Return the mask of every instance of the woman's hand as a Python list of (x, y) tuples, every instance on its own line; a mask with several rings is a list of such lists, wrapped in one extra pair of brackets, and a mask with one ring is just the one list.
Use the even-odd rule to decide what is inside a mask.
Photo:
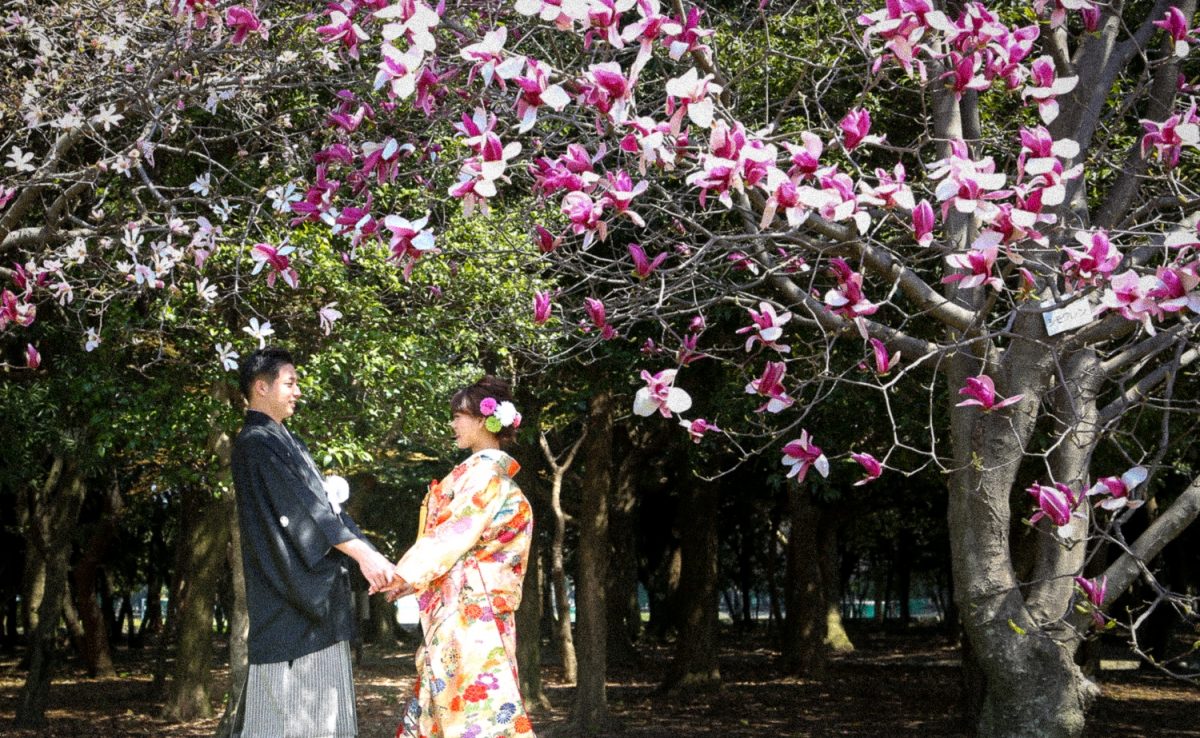
[(391, 580), (385, 585), (377, 588), (373, 586), (370, 591), (371, 594), (378, 592), (386, 593), (388, 602), (394, 602), (399, 598), (415, 593), (415, 588), (398, 574), (394, 574)]

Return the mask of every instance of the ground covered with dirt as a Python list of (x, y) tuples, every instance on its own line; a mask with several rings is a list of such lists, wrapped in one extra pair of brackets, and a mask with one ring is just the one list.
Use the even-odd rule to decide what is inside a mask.
[[(957, 648), (936, 631), (888, 632), (864, 632), (856, 635), (856, 653), (834, 658), (825, 677), (817, 681), (780, 677), (775, 664), (779, 655), (755, 637), (729, 637), (720, 656), (723, 685), (719, 691), (688, 695), (662, 693), (657, 687), (671, 658), (668, 648), (647, 649), (638, 664), (614, 666), (607, 688), (613, 722), (603, 736), (745, 738), (771, 736), (853, 736), (876, 738), (894, 736), (968, 736), (957, 716), (960, 674)], [(117, 651), (118, 679), (87, 679), (74, 663), (65, 664), (52, 686), (47, 728), (19, 731), (12, 724), (23, 675), (15, 656), (0, 658), (0, 735), (16, 738), (198, 738), (210, 736), (218, 719), (169, 724), (158, 717), (162, 707), (149, 675), (152, 651)], [(1098, 678), (1104, 694), (1091, 715), (1087, 735), (1096, 738), (1200, 736), (1200, 690), (1147, 669), (1131, 669), (1132, 660), (1107, 660)], [(361, 738), (392, 738), (400, 710), (402, 694), (412, 674), (412, 651), (402, 648), (383, 650), (367, 647), (356, 670)], [(534, 718), (535, 729), (542, 738), (564, 735), (572, 688), (562, 683), (558, 669), (550, 664), (543, 669), (552, 709)], [(224, 669), (215, 672), (215, 684), (226, 684)], [(219, 716), (222, 689), (216, 689), (214, 708)]]

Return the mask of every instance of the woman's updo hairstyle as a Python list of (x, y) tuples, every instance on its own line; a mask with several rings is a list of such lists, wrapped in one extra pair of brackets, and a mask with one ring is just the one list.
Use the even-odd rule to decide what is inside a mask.
[[(450, 403), (451, 414), (464, 413), (477, 418), (485, 418), (481, 406), (485, 399), (491, 398), (497, 405), (505, 402), (512, 403), (512, 395), (508, 383), (501, 379), (490, 375), (486, 375), (473, 384), (458, 390), (453, 394)], [(506, 445), (517, 439), (516, 424), (503, 427), (494, 434), (502, 445)]]

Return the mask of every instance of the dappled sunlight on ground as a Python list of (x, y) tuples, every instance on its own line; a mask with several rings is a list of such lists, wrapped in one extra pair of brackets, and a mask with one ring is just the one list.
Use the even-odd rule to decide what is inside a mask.
[[(614, 664), (609, 672), (608, 697), (613, 719), (610, 729), (597, 736), (734, 738), (757, 738), (777, 736), (855, 736), (863, 738), (968, 736), (957, 719), (960, 674), (958, 648), (936, 630), (855, 633), (856, 652), (833, 657), (822, 680), (779, 676), (778, 655), (761, 636), (740, 636), (729, 630), (719, 660), (724, 685), (716, 692), (665, 694), (658, 689), (672, 658), (670, 646), (643, 647), (637, 664)], [(23, 676), (14, 657), (0, 658), (0, 735), (16, 738), (208, 738), (217, 724), (228, 678), (224, 668), (214, 671), (214, 718), (173, 725), (160, 719), (161, 702), (155, 698), (149, 672), (153, 651), (117, 651), (118, 679), (85, 679), (73, 663), (52, 685), (48, 728), (41, 731), (16, 730), (11, 725)], [(1200, 691), (1150, 670), (1106, 670), (1100, 675), (1103, 694), (1089, 722), (1088, 738), (1171, 737), (1200, 736)], [(361, 738), (392, 738), (413, 673), (413, 649), (402, 646), (386, 650), (368, 647), (355, 669)], [(533, 718), (540, 738), (564, 738), (573, 688), (562, 683), (560, 669), (549, 662), (542, 670), (552, 710)]]

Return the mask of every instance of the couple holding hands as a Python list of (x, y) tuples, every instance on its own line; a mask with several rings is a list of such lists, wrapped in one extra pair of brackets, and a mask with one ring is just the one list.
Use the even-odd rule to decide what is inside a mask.
[(249, 618), (249, 670), (234, 735), (243, 738), (349, 738), (358, 735), (349, 643), (355, 631), (348, 569), (354, 561), (373, 592), (386, 592), (390, 601), (411, 593), (418, 593), (423, 642), (416, 655), (417, 679), (395, 735), (410, 738), (525, 738), (534, 736), (519, 693), (515, 643), (515, 618), (533, 530), (530, 505), (512, 479), (519, 465), (499, 447), (514, 438), (520, 421), (506, 384), (490, 376), (455, 392), (450, 402), (456, 445), (473, 453), (440, 482), (433, 482), (422, 506), (418, 538), (395, 565), (375, 549), (341, 506), (335, 484), (345, 480), (324, 477), (303, 443), (284, 426), (300, 395), (294, 361), (286, 350), (268, 347), (255, 352), (240, 366), (240, 387), (248, 402), (245, 423), (233, 446), (232, 467), (241, 529)]

